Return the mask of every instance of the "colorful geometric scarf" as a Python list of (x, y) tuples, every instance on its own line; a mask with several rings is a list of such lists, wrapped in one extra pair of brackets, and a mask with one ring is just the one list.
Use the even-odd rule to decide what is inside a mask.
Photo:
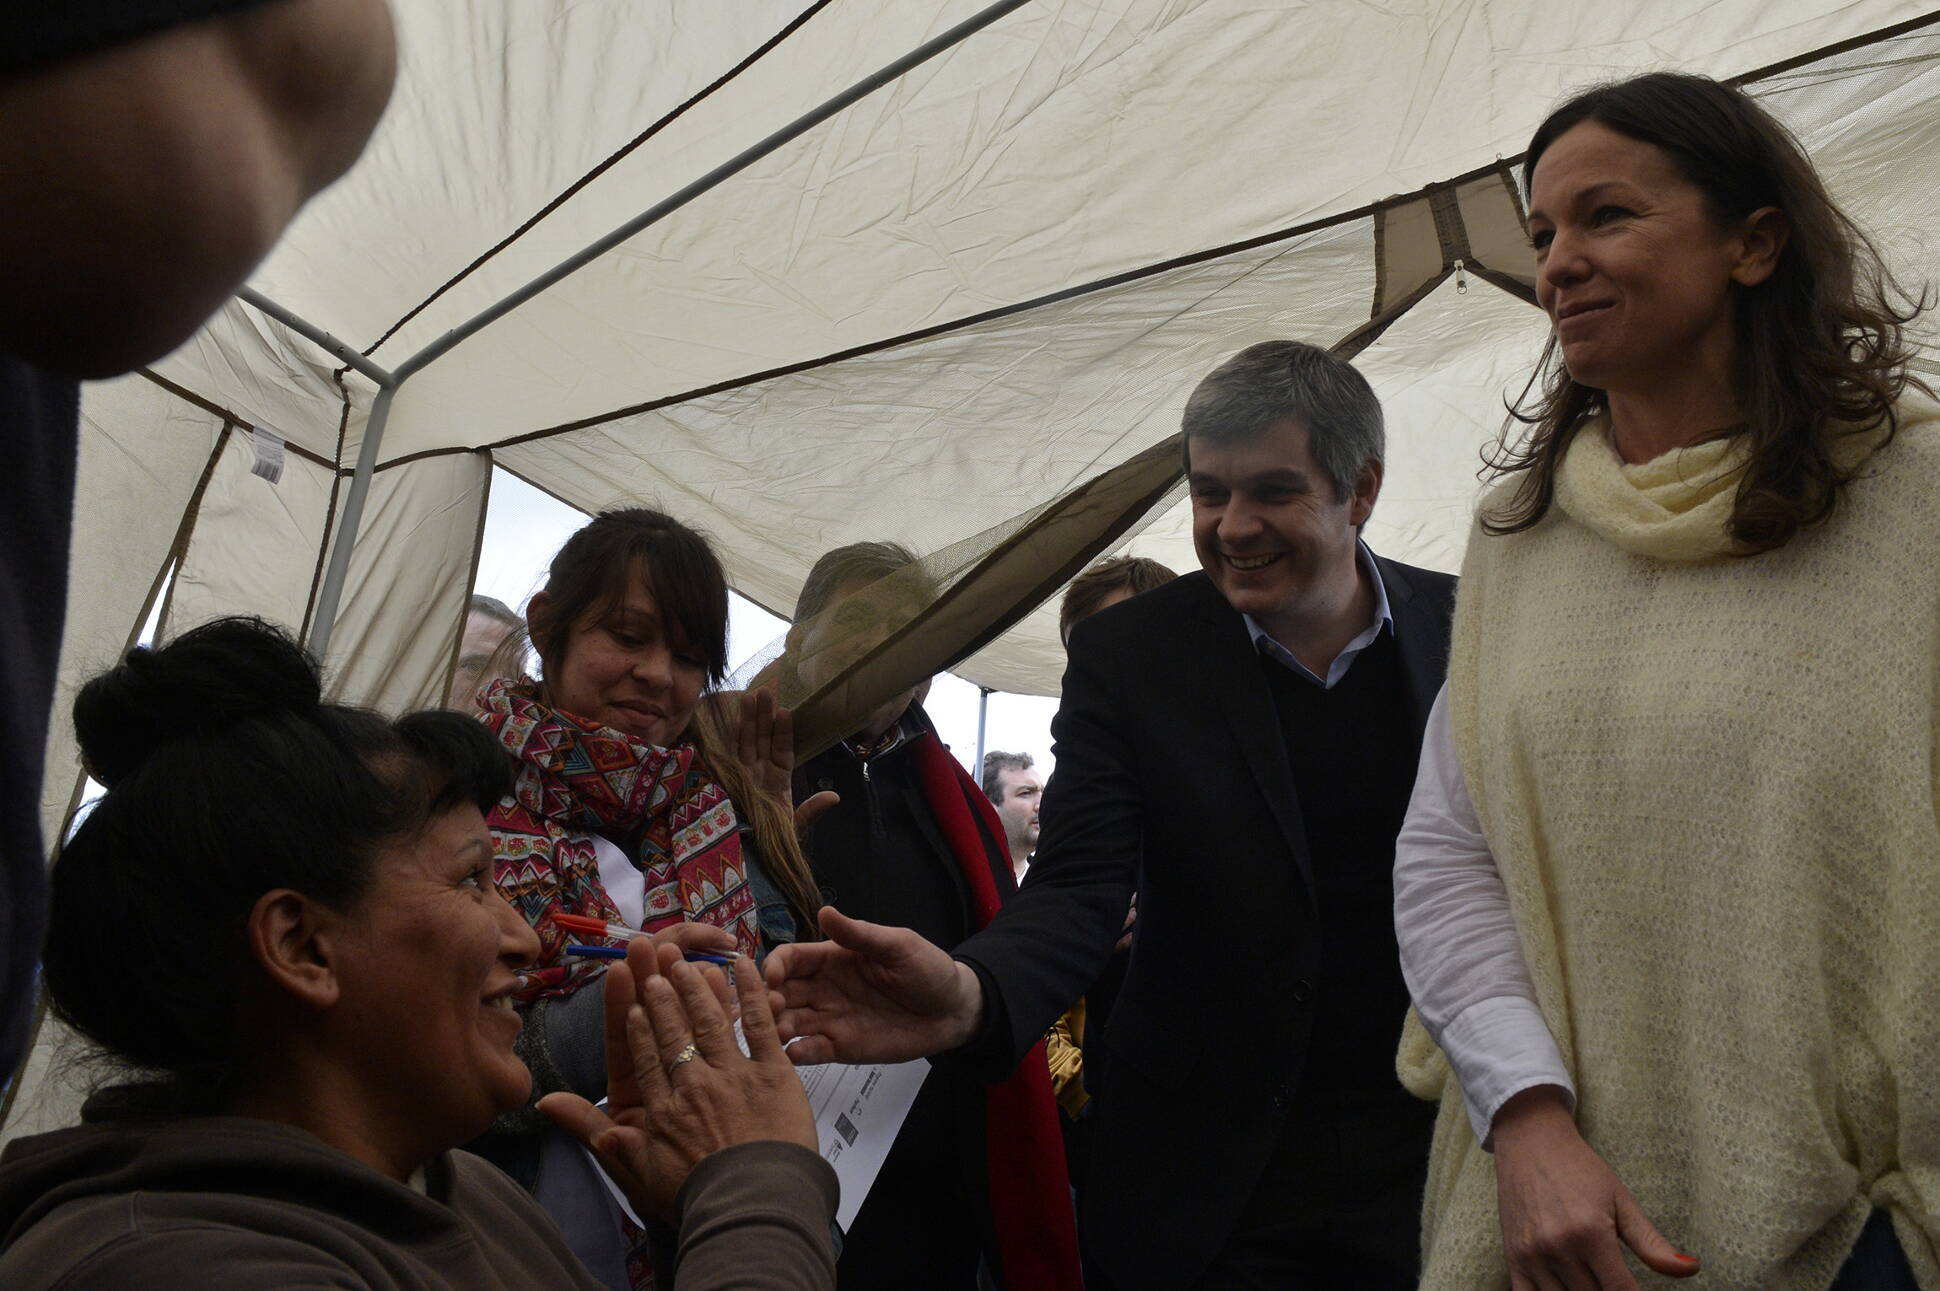
[(623, 921), (600, 880), (595, 835), (620, 847), (645, 876), (643, 931), (652, 932), (683, 922), (709, 923), (732, 932), (742, 953), (754, 955), (759, 944), (756, 905), (743, 865), (736, 813), (725, 791), (710, 777), (692, 745), (656, 748), (614, 729), (551, 708), (536, 699), (533, 681), (500, 679), (481, 696), (482, 720), (518, 762), (514, 789), (487, 817), (494, 844), (494, 883), (539, 934), (542, 952), (519, 997), (521, 1004), (572, 993), (600, 975), (601, 960), (567, 960), (562, 947), (579, 937), (559, 929), (553, 916), (564, 913)]

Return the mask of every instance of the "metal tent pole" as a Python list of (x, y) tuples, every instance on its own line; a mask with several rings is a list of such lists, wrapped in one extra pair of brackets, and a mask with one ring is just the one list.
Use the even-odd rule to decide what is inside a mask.
[(329, 332), (309, 322), (251, 287), (243, 286), (236, 293), (238, 298), (308, 338), (353, 369), (368, 377), (381, 388), (393, 387), (401, 382), (402, 377), (381, 366)]
[(479, 331), (682, 206), (875, 91), (1030, 1), (1000, 0), (867, 77), (696, 180), (408, 357), (394, 369), (386, 370), (334, 336), (246, 286), (237, 293), (240, 298), (313, 341), (378, 384), (379, 391), (369, 417), (326, 574), (319, 591), (308, 644), (321, 660), (329, 641), (392, 400), (404, 381)]
[(993, 692), (991, 688), (979, 686), (978, 723), (976, 755), (975, 761), (971, 769), (973, 775), (981, 779), (986, 747), (987, 713), (988, 699)]
[(377, 384), (378, 391), (369, 414), (355, 472), (345, 502), (325, 578), (320, 588), (306, 645), (320, 662), (327, 651), (354, 543), (392, 399), (402, 377), (366, 357), (345, 342), (246, 285), (238, 290), (237, 297), (307, 338)]
[(307, 645), (319, 662), (325, 658), (336, 620), (339, 606), (389, 412), (397, 385), (379, 387), (368, 416), (352, 481), (346, 494), (328, 567), (318, 593)]

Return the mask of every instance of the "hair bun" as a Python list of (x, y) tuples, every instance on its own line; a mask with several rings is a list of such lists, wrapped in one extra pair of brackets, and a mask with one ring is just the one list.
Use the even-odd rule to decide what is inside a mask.
[(75, 728), (91, 775), (111, 788), (165, 745), (177, 739), (216, 733), (247, 720), (314, 713), (321, 701), (321, 681), (314, 661), (287, 632), (258, 618), (230, 617), (198, 626), (158, 649), (137, 646), (118, 666), (86, 683), (74, 703)]

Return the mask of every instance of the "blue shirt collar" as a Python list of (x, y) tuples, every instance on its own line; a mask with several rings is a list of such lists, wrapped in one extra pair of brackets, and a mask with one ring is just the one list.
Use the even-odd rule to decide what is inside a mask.
[(1286, 647), (1272, 637), (1251, 615), (1241, 614), (1249, 637), (1263, 654), (1326, 689), (1337, 683), (1357, 655), (1375, 640), (1384, 626), (1392, 628), (1392, 616), (1388, 594), (1371, 551), (1364, 542), (1357, 539), (1357, 563), (1366, 574), (1374, 591), (1375, 602), (1373, 615), (1367, 627), (1344, 647), (1333, 663), (1328, 678), (1318, 677), (1298, 661)]

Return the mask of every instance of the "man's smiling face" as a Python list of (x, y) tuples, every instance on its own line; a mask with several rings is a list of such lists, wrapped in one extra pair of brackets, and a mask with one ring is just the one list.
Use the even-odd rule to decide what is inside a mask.
[(1249, 614), (1277, 636), (1276, 627), (1298, 622), (1317, 591), (1324, 601), (1326, 586), (1356, 561), (1356, 526), (1369, 515), (1380, 483), (1377, 471), (1344, 500), (1312, 455), (1308, 429), (1302, 421), (1289, 416), (1260, 434), (1228, 443), (1192, 437), (1189, 450), (1194, 545), (1202, 567), (1235, 610)]

